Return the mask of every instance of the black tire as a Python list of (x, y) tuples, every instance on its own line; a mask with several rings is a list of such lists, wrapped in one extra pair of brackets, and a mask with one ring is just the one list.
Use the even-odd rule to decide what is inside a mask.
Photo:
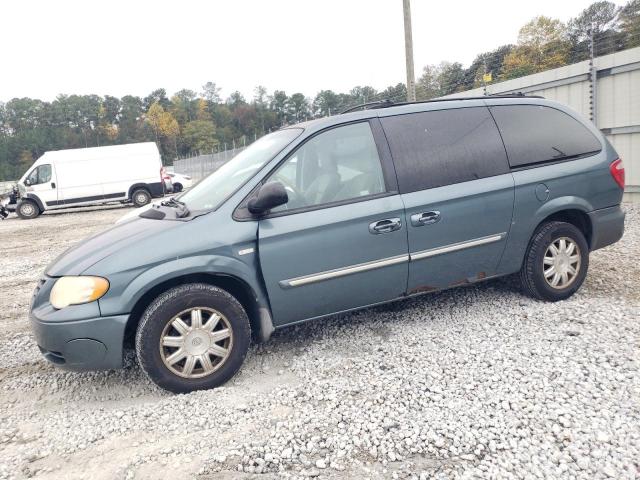
[(174, 183), (173, 186), (173, 191), (176, 193), (178, 193), (182, 191), (183, 189), (183, 187), (181, 183)]
[[(153, 382), (162, 388), (175, 393), (186, 393), (196, 390), (209, 389), (222, 385), (235, 375), (242, 365), (247, 353), (251, 339), (249, 320), (241, 304), (229, 293), (217, 287), (202, 283), (193, 283), (175, 287), (160, 295), (145, 311), (141, 319), (136, 332), (135, 345), (138, 360), (142, 369)], [(211, 374), (198, 378), (185, 378), (171, 371), (164, 361), (161, 351), (161, 339), (166, 327), (178, 314), (194, 307), (213, 309), (223, 315), (230, 326), (232, 333), (230, 352), (224, 361)]]
[(38, 206), (34, 201), (27, 199), (23, 199), (18, 203), (16, 210), (17, 215), (22, 219), (31, 219), (35, 218), (39, 216), (41, 212)]
[(150, 203), (152, 198), (150, 192), (146, 189), (141, 188), (134, 190), (131, 196), (131, 200), (135, 207), (141, 207)]
[[(554, 302), (566, 299), (573, 295), (582, 285), (587, 274), (589, 262), (589, 248), (586, 240), (582, 232), (572, 224), (556, 221), (552, 221), (543, 224), (537, 229), (530, 241), (520, 273), (520, 280), (524, 293), (536, 299)], [(577, 272), (569, 284), (564, 288), (553, 288), (545, 278), (544, 271), (544, 258), (550, 244), (563, 237), (570, 239), (578, 246), (580, 258), (580, 264)]]

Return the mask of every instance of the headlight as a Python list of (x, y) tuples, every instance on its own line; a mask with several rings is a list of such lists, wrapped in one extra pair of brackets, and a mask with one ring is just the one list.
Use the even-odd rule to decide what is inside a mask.
[(61, 309), (71, 305), (87, 303), (94, 301), (102, 297), (107, 291), (109, 287), (109, 281), (101, 277), (83, 276), (68, 276), (59, 278), (54, 285), (50, 294), (50, 302), (54, 308)]

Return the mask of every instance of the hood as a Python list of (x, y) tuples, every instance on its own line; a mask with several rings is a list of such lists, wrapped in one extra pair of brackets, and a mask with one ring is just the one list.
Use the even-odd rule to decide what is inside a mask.
[(46, 274), (55, 277), (66, 275), (79, 275), (96, 263), (118, 251), (159, 236), (169, 230), (177, 228), (185, 224), (182, 222), (153, 220), (141, 218), (140, 218), (118, 224), (105, 231), (84, 240), (75, 246), (70, 248), (53, 261), (46, 269)]

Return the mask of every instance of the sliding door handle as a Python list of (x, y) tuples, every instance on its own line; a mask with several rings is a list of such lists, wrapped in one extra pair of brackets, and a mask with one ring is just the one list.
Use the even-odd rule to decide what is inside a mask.
[(441, 218), (440, 211), (429, 211), (427, 212), (423, 212), (411, 215), (411, 221), (412, 225), (416, 227), (426, 225), (437, 223)]
[(374, 222), (369, 225), (369, 232), (373, 234), (379, 234), (392, 232), (400, 229), (402, 225), (401, 218), (391, 218)]

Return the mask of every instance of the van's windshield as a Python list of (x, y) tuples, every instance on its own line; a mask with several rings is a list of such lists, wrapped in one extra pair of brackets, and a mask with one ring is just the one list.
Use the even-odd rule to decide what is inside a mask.
[(287, 128), (265, 136), (255, 142), (185, 193), (176, 198), (185, 203), (190, 212), (216, 209), (236, 190), (247, 181), (270, 160), (304, 131), (299, 128)]

